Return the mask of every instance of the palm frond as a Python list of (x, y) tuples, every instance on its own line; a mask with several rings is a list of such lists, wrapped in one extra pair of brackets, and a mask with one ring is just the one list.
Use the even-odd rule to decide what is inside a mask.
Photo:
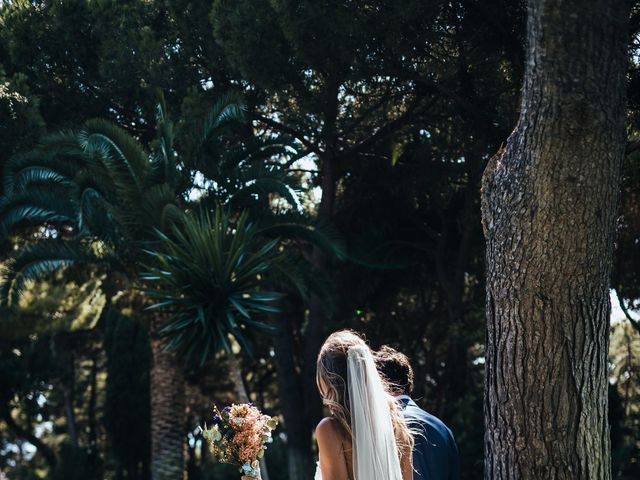
[(111, 244), (114, 245), (122, 241), (127, 241), (123, 224), (124, 223), (116, 207), (108, 202), (101, 193), (92, 188), (87, 188), (81, 193), (78, 225), (81, 235), (92, 236)]
[(269, 204), (274, 194), (286, 200), (291, 207), (297, 210), (300, 208), (299, 199), (295, 192), (287, 182), (277, 177), (264, 177), (252, 180), (227, 196), (226, 203), (233, 206), (243, 208), (249, 208), (251, 204), (257, 201)]
[(82, 192), (88, 189), (93, 189), (108, 201), (113, 204), (118, 204), (118, 190), (113, 178), (102, 167), (99, 162), (93, 160), (89, 160), (89, 167), (78, 172), (74, 179), (78, 191)]
[(246, 107), (242, 98), (239, 94), (229, 93), (220, 97), (214, 105), (203, 123), (200, 135), (200, 143), (205, 146), (213, 137), (217, 132), (219, 128), (231, 122), (244, 122), (246, 117), (245, 115)]
[(161, 93), (159, 102), (156, 107), (156, 137), (157, 137), (155, 150), (152, 155), (149, 176), (147, 180), (147, 184), (160, 183), (169, 183), (174, 187), (177, 180), (176, 171), (176, 154), (174, 150), (174, 144), (175, 132), (174, 123), (171, 121), (166, 112), (166, 105), (164, 97)]
[(78, 136), (80, 143), (88, 154), (96, 155), (105, 161), (105, 167), (118, 177), (117, 184), (121, 186), (123, 192), (129, 196), (139, 195), (143, 190), (144, 179), (148, 172), (149, 166), (148, 156), (140, 144), (132, 137), (123, 130), (109, 122), (101, 119), (95, 119), (87, 122)]
[(28, 192), (2, 198), (0, 202), (0, 238), (5, 238), (17, 225), (35, 225), (47, 222), (62, 222), (75, 225), (77, 221), (77, 206), (68, 189), (43, 188), (31, 188)]
[(23, 193), (33, 186), (42, 186), (48, 184), (58, 184), (70, 188), (74, 188), (74, 183), (66, 176), (56, 171), (46, 167), (37, 166), (25, 167), (20, 171), (18, 176), (14, 180), (8, 193)]
[(4, 266), (4, 270), (0, 280), (0, 305), (17, 305), (27, 282), (34, 281), (48, 274), (72, 265), (85, 264), (94, 264), (106, 261), (106, 259), (100, 259), (80, 242), (69, 242), (47, 239), (29, 245), (23, 248), (16, 257), (9, 260)]
[(70, 182), (81, 168), (81, 161), (82, 152), (76, 142), (75, 148), (71, 148), (64, 155), (58, 151), (47, 150), (45, 144), (28, 152), (15, 155), (9, 158), (3, 167), (3, 177), (4, 195), (10, 195), (24, 190), (33, 184), (54, 182), (63, 183)]

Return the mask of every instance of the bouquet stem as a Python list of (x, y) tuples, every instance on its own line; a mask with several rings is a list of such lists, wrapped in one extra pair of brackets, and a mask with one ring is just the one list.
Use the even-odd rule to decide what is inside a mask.
[(258, 461), (255, 461), (250, 464), (246, 462), (242, 467), (243, 476), (250, 478), (261, 479), (260, 472), (260, 467)]

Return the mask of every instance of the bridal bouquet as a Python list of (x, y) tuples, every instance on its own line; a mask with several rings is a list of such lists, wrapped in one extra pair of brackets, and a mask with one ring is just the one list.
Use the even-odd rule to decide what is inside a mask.
[(221, 411), (214, 407), (213, 425), (209, 428), (205, 425), (203, 436), (209, 445), (211, 453), (220, 462), (239, 466), (242, 475), (259, 478), (259, 460), (263, 456), (266, 449), (266, 443), (270, 442), (272, 438), (271, 432), (277, 427), (277, 418), (262, 414), (253, 404), (234, 404), (226, 407)]

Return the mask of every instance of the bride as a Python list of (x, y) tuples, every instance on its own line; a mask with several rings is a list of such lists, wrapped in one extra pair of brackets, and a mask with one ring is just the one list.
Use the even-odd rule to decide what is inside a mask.
[(388, 391), (385, 381), (379, 375), (370, 349), (361, 337), (351, 331), (343, 330), (332, 334), (324, 343), (317, 360), (317, 384), (324, 403), (332, 415), (323, 419), (315, 429), (320, 457), (315, 480), (411, 480), (413, 476), (411, 459), (414, 440), (401, 411)]

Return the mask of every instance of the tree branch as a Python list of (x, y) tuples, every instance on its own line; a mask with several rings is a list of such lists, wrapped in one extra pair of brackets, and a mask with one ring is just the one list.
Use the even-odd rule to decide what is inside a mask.
[(293, 128), (276, 121), (265, 116), (259, 114), (255, 114), (254, 118), (258, 121), (274, 129), (291, 135), (297, 139), (309, 150), (319, 155), (323, 154), (322, 153), (318, 146), (312, 142), (307, 139), (303, 133)]
[(41, 453), (51, 468), (55, 467), (57, 463), (57, 459), (53, 450), (31, 432), (22, 427), (14, 420), (6, 406), (3, 406), (0, 418), (5, 421), (10, 430), (18, 437), (26, 440), (37, 448), (38, 452)]
[[(355, 130), (365, 119), (369, 119), (371, 116), (371, 114), (383, 106), (387, 102), (395, 97), (402, 97), (406, 95), (406, 92), (401, 92), (397, 94), (391, 94), (388, 87), (384, 94), (380, 96), (380, 99), (367, 109), (363, 112), (347, 127), (342, 131), (342, 136), (346, 136)], [(353, 95), (356, 96), (357, 95), (354, 91)]]
[(358, 144), (344, 151), (336, 157), (338, 161), (363, 152), (370, 147), (383, 138), (393, 133), (406, 124), (417, 109), (420, 104), (422, 97), (417, 97), (403, 114), (381, 127), (372, 135)]

